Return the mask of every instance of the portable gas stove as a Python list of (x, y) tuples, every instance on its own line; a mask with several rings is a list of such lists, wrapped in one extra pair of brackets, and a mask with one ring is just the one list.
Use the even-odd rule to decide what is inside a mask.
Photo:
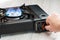
[(22, 6), (18, 7), (20, 6), (16, 7), (12, 7), (6, 8), (0, 8), (0, 34), (14, 33), (19, 32), (31, 32), (29, 31), (34, 32), (46, 32), (48, 30), (45, 29), (45, 25), (46, 25), (45, 21), (48, 15), (48, 14), (37, 5), (26, 5), (28, 6), (23, 5)]

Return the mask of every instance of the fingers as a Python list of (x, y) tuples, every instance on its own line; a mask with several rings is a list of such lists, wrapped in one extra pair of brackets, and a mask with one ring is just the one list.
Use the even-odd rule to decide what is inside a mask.
[[(60, 25), (60, 21), (59, 23), (60, 19), (60, 15), (54, 13), (54, 14), (48, 16), (46, 20), (46, 24), (48, 25), (45, 26), (46, 30), (48, 30), (52, 32), (55, 32), (59, 30), (58, 26), (59, 28)], [(56, 24), (56, 22), (57, 22), (57, 23)]]
[(46, 20), (46, 24), (49, 25), (50, 21), (50, 16), (48, 16)]
[(51, 26), (47, 25), (49, 26), (45, 26), (46, 30), (50, 30), (48, 31), (53, 32), (54, 31)]
[(48, 16), (46, 20), (46, 24), (50, 24), (53, 20), (55, 17), (56, 19), (56, 14), (54, 12), (53, 14)]
[(45, 29), (48, 30), (50, 29), (50, 26), (45, 26)]

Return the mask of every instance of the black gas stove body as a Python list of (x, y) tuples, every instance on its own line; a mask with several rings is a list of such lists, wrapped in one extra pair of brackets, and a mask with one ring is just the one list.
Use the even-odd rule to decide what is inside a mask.
[[(48, 15), (46, 12), (37, 5), (26, 5), (28, 6), (22, 5), (24, 6), (18, 7), (22, 9), (22, 15), (21, 16), (13, 17), (9, 17), (4, 15), (6, 11), (6, 9), (9, 9), (7, 8), (0, 8), (0, 13), (2, 12), (4, 16), (2, 16), (0, 15), (0, 34), (14, 33), (19, 32), (46, 32), (45, 25), (46, 25), (45, 21)], [(16, 18), (19, 18), (17, 20), (13, 20)], [(16, 8), (16, 7), (15, 6), (15, 8)]]

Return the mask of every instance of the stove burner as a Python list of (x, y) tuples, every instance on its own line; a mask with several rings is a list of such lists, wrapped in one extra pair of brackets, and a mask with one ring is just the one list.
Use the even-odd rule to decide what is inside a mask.
[(0, 9), (0, 22), (5, 23), (3, 22), (7, 22), (11, 20), (12, 20), (16, 21), (15, 20), (27, 19), (31, 18), (31, 15), (29, 9), (24, 5), (20, 7), (13, 7), (2, 9)]
[(22, 10), (19, 8), (10, 8), (6, 10), (5, 16), (12, 17), (17, 17), (22, 15)]

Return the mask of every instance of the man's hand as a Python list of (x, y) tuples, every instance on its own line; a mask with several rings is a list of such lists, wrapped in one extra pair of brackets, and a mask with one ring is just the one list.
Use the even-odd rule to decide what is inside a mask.
[(59, 32), (60, 30), (60, 14), (53, 14), (49, 16), (48, 17), (46, 20), (46, 24), (48, 25), (45, 26), (46, 30), (48, 30), (52, 32)]

